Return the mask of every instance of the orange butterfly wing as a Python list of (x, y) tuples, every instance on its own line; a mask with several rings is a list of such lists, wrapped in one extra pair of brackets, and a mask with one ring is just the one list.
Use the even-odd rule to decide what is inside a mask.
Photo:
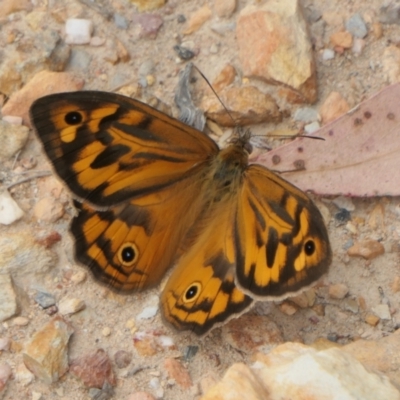
[(35, 101), (31, 108), (31, 118), (45, 150), (53, 165), (56, 172), (77, 198), (103, 208), (113, 206), (127, 200), (160, 190), (190, 174), (194, 174), (211, 158), (218, 152), (218, 147), (210, 138), (201, 132), (182, 123), (136, 100), (111, 93), (91, 91), (60, 93), (44, 97)]

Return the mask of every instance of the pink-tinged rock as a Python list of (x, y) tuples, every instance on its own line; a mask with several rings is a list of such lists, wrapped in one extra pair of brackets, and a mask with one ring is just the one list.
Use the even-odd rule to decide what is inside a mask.
[(163, 20), (161, 16), (157, 14), (135, 14), (132, 18), (132, 22), (137, 25), (139, 25), (141, 30), (139, 34), (140, 37), (146, 37), (155, 39), (159, 30), (163, 24)]
[(95, 353), (87, 354), (72, 361), (70, 365), (70, 373), (81, 380), (88, 387), (95, 387), (101, 389), (106, 381), (110, 384), (114, 386), (116, 385), (116, 380), (109, 357), (103, 349), (98, 349)]
[(234, 319), (230, 321), (222, 328), (223, 342), (228, 344), (239, 351), (250, 354), (263, 347), (273, 347), (279, 344), (283, 343), (283, 338), (282, 333), (274, 322), (269, 319), (264, 315), (247, 315), (247, 314), (238, 319)]
[(52, 93), (76, 91), (82, 89), (84, 82), (83, 80), (74, 76), (73, 74), (65, 72), (58, 72), (42, 71), (38, 73), (20, 90), (11, 95), (10, 99), (2, 109), (2, 115), (11, 115), (23, 117), (24, 124), (30, 127), (29, 112), (29, 108), (34, 100), (38, 98)]
[(164, 362), (164, 366), (170, 379), (174, 379), (177, 384), (186, 390), (192, 386), (192, 380), (187, 370), (178, 360), (171, 358), (167, 358)]
[(340, 93), (336, 92), (331, 92), (325, 100), (321, 106), (319, 111), (323, 124), (326, 124), (338, 118), (346, 113), (351, 109), (347, 101), (342, 97)]
[(38, 378), (49, 384), (56, 382), (63, 376), (68, 369), (68, 342), (70, 337), (74, 331), (72, 327), (62, 318), (57, 316), (35, 333), (29, 343), (27, 343), (23, 352), (23, 361), (27, 368)]
[[(247, 6), (241, 11), (238, 19), (236, 32), (239, 49), (239, 55), (243, 70), (245, 75), (265, 80), (269, 83), (276, 84), (281, 84), (291, 89), (294, 94), (293, 102), (315, 102), (317, 98), (317, 83), (316, 72), (311, 43), (309, 38), (307, 25), (303, 17), (298, 0), (284, 0), (277, 2), (267, 2), (263, 5)], [(291, 97), (286, 94), (287, 99)]]

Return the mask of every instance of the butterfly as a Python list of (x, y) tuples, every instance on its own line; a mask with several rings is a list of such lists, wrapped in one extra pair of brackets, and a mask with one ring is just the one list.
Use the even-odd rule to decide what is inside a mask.
[(319, 279), (328, 269), (332, 258), (328, 235), (320, 212), (306, 194), (263, 166), (248, 163), (250, 134), (244, 132), (223, 150), (207, 135), (139, 101), (113, 93), (94, 91), (81, 91), (48, 95), (35, 101), (30, 110), (31, 121), (55, 172), (70, 190), (78, 213), (72, 220), (70, 230), (74, 238), (75, 259), (89, 268), (97, 279), (115, 290), (126, 293), (141, 290), (159, 284), (168, 269), (175, 266), (161, 294), (160, 307), (164, 321), (179, 330), (190, 330), (200, 335), (247, 310), (254, 300), (280, 299), (297, 292)]

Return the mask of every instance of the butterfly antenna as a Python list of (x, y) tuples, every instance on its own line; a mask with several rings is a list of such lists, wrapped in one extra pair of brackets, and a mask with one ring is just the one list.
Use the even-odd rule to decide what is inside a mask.
[(218, 94), (209, 81), (199, 68), (195, 65), (193, 63), (193, 69), (194, 67), (197, 71), (207, 83), (210, 88), (211, 89), (218, 100), (235, 125), (235, 126), (239, 125), (237, 123), (230, 112), (225, 105)]
[[(325, 138), (317, 136), (304, 135), (298, 134), (292, 136), (284, 135), (275, 135), (271, 134), (273, 135), (268, 135), (269, 138), (284, 139), (289, 139), (304, 138), (320, 140), (325, 140)], [(259, 136), (261, 137), (265, 137), (262, 135), (252, 135), (255, 137)]]

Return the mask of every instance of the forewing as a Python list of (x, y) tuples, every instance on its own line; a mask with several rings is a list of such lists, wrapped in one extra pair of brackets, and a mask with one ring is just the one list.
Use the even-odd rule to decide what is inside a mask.
[(123, 202), (132, 198), (155, 192), (196, 172), (219, 151), (216, 144), (205, 134), (134, 99), (111, 93), (91, 91), (76, 92), (54, 94), (36, 100), (30, 109), (31, 120), (46, 153), (50, 159), (56, 172), (78, 199), (88, 202), (98, 208), (106, 208)]

